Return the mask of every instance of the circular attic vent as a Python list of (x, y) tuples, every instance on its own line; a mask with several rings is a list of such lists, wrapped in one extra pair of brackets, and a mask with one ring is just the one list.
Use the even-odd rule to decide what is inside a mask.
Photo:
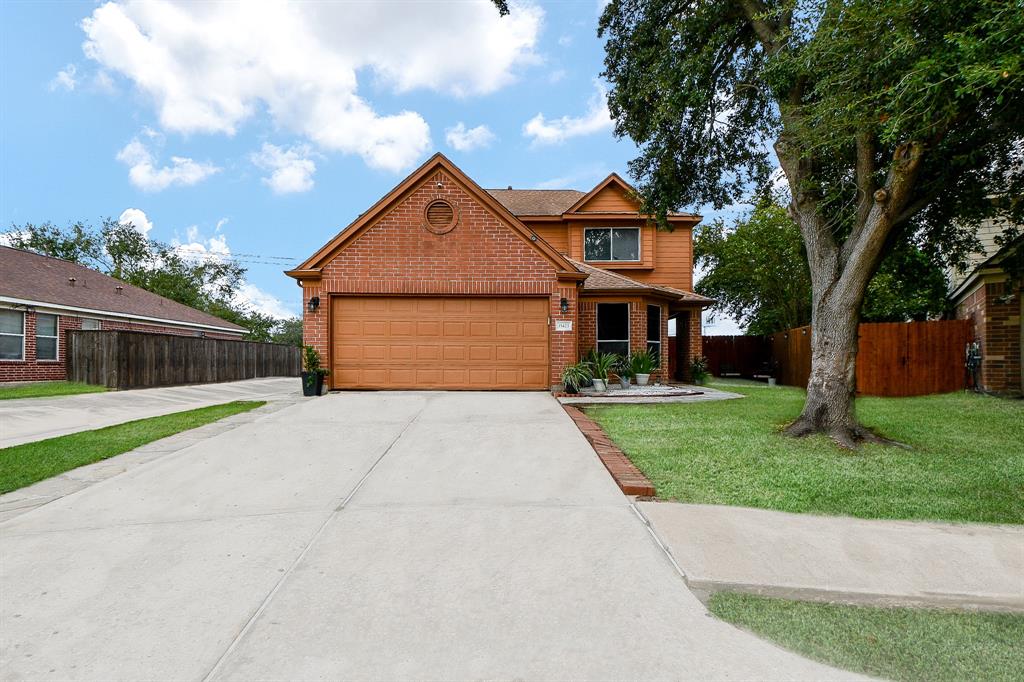
[(451, 204), (444, 200), (434, 200), (427, 205), (424, 214), (424, 226), (430, 231), (436, 234), (443, 234), (449, 232), (456, 226), (458, 219), (458, 215), (456, 210)]

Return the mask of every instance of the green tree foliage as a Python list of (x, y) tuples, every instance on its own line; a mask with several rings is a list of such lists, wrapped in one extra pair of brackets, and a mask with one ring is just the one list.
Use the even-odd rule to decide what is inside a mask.
[(271, 336), (271, 340), (275, 343), (290, 345), (303, 346), (303, 323), (301, 318), (294, 317), (281, 320), (279, 320)]
[(791, 199), (787, 209), (799, 227), (809, 263), (812, 292), (812, 364), (804, 413), (788, 430), (793, 436), (825, 431), (846, 447), (872, 435), (857, 424), (853, 409), (858, 313), (871, 280), (887, 252), (902, 240), (923, 245), (929, 258), (958, 264), (977, 243), (973, 232), (982, 219), (1002, 212), (1018, 222), (1024, 217), (1024, 9), (1018, 0), (611, 0), (600, 18), (599, 34), (607, 39), (604, 77), (610, 82), (609, 105), (619, 136), (629, 136), (641, 149), (631, 167), (646, 209), (658, 218), (681, 206), (710, 204), (719, 207), (744, 199), (752, 186), (765, 186), (773, 164), (772, 147), (789, 184)]
[(245, 327), (248, 331), (245, 339), (268, 342), (278, 320), (236, 303), (236, 296), (247, 270), (231, 259), (199, 258), (182, 253), (170, 245), (148, 239), (131, 225), (106, 218), (99, 229), (80, 221), (61, 228), (50, 223), (15, 225), (4, 236), (9, 246), (33, 251), (90, 267), (125, 282)]
[[(716, 308), (735, 318), (750, 335), (770, 334), (811, 323), (811, 280), (799, 228), (787, 214), (785, 208), (772, 201), (764, 201), (730, 230), (723, 219), (698, 227), (694, 240), (694, 262), (706, 271), (696, 287), (698, 292), (717, 300)], [(943, 314), (946, 308), (946, 282), (942, 269), (934, 263), (915, 245), (902, 243), (895, 246), (885, 258), (869, 285), (861, 313), (861, 321), (880, 322), (923, 320)]]

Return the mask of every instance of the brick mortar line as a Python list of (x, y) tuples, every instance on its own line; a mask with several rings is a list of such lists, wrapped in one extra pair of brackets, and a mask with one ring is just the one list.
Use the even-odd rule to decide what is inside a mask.
[(642, 497), (655, 497), (655, 490), (653, 484), (629, 459), (625, 454), (610, 438), (597, 423), (578, 408), (563, 404), (563, 408), (589, 443), (607, 470), (624, 494)]

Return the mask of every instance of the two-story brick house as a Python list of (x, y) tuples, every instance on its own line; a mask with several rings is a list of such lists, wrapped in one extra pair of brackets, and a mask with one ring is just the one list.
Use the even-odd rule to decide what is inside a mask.
[(632, 188), (614, 173), (591, 190), (484, 190), (441, 154), (435, 155), (297, 268), (288, 272), (303, 289), (305, 342), (318, 348), (330, 370), (331, 388), (543, 389), (559, 385), (562, 369), (591, 348), (623, 355), (646, 347), (662, 360), (658, 378), (667, 379), (669, 319), (676, 320), (680, 369), (700, 351), (700, 312), (711, 301), (692, 292), (692, 230), (701, 217), (682, 213), (669, 215), (673, 231), (660, 231), (639, 212)]

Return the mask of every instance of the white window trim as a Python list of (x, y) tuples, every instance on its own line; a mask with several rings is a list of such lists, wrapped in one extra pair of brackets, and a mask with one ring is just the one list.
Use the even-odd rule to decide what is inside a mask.
[[(26, 319), (25, 312), (15, 310), (11, 312), (20, 312), (22, 319), (22, 332), (20, 335), (22, 340), (21, 351), (21, 357), (16, 359), (14, 358), (0, 358), (0, 362), (26, 362)], [(7, 336), (18, 336), (18, 335), (5, 332), (0, 332), (0, 335)]]
[[(600, 343), (627, 343), (627, 356), (631, 351), (631, 308), (632, 304), (627, 302), (612, 302), (602, 303), (598, 302), (595, 313), (595, 347), (600, 353)], [(601, 305), (623, 305), (627, 306), (627, 339), (603, 339), (599, 338), (600, 328), (599, 321)]]
[[(583, 233), (583, 258), (585, 262), (604, 263), (639, 263), (643, 261), (642, 244), (642, 235), (640, 227), (635, 227), (628, 226), (624, 227), (585, 227)], [(637, 233), (637, 259), (615, 260), (613, 250), (613, 240), (610, 234), (612, 230), (635, 230)], [(611, 258), (607, 260), (601, 259), (588, 259), (586, 256), (586, 233), (590, 230), (600, 230), (609, 232), (609, 251)]]
[[(60, 362), (60, 315), (52, 313), (40, 313), (36, 312), (36, 331), (35, 335), (36, 341), (36, 362), (49, 363), (56, 363)], [(55, 358), (40, 359), (38, 353), (38, 338), (55, 338)], [(41, 335), (39, 331), (38, 319), (39, 315), (47, 315), (55, 318), (55, 336)]]

